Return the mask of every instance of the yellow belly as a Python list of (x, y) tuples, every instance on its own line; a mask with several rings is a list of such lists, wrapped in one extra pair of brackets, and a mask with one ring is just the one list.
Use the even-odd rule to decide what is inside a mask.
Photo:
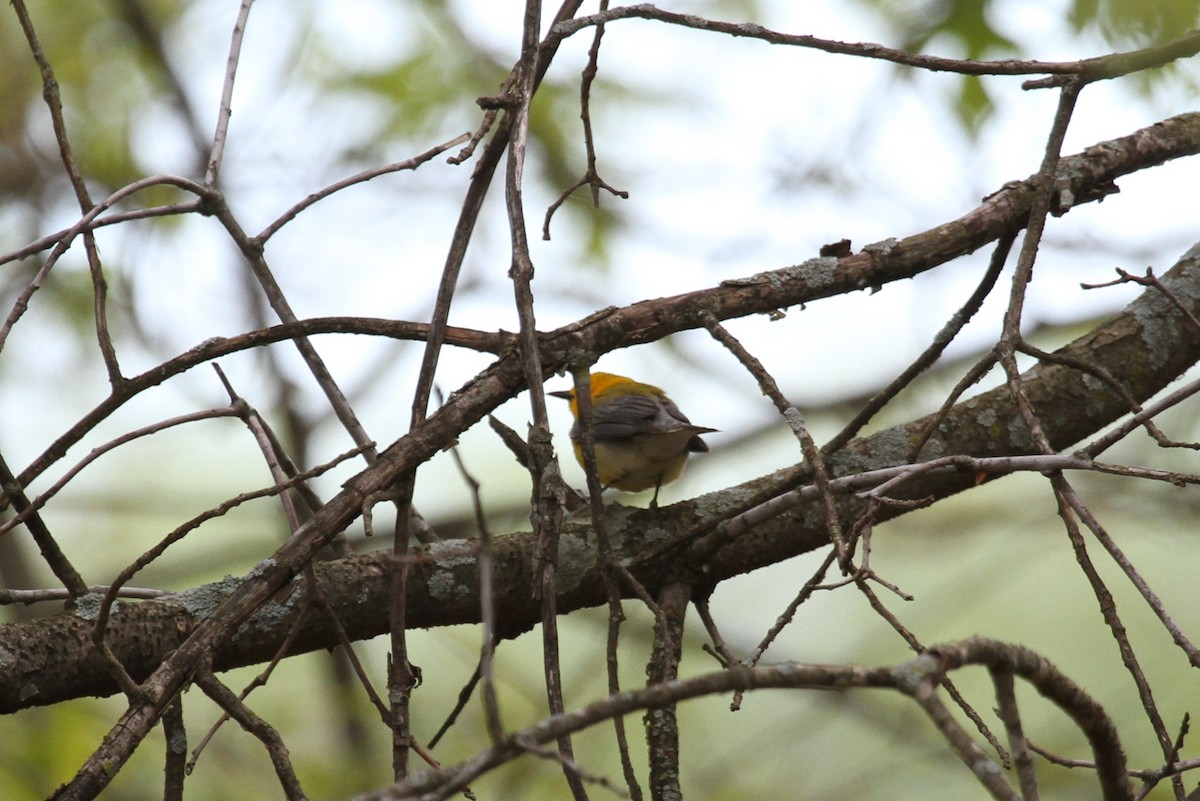
[[(686, 431), (647, 435), (618, 440), (602, 440), (595, 443), (595, 452), (597, 464), (597, 477), (601, 484), (629, 492), (636, 492), (654, 488), (678, 479), (682, 475), (688, 457), (687, 442), (694, 436), (694, 432)], [(574, 450), (578, 461), (583, 464), (581, 446), (575, 442)]]

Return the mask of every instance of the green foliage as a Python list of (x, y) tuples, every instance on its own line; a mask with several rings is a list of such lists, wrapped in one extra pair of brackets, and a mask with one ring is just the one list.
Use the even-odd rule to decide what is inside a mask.
[(924, 4), (924, 9), (915, 13), (893, 13), (892, 20), (907, 19), (907, 30), (901, 29), (903, 49), (917, 52), (924, 51), (935, 37), (947, 37), (961, 52), (962, 57), (977, 60), (1012, 54), (1018, 50), (1017, 43), (1000, 33), (988, 16), (990, 0), (946, 0), (942, 2)]
[[(500, 93), (516, 53), (484, 43), (461, 7), (432, 0), (410, 0), (394, 4), (409, 22), (409, 37), (387, 56), (372, 62), (354, 57), (334, 32), (322, 30), (315, 3), (288, 4), (298, 34), (280, 44), (290, 68), (275, 87), (283, 98), (267, 93), (269, 100), (302, 105), (304, 113), (286, 118), (278, 129), (283, 135), (267, 143), (283, 165), (272, 177), (307, 181), (310, 176), (291, 174), (311, 165), (293, 150), (314, 130), (334, 143), (320, 154), (315, 170), (339, 176), (414, 152), (478, 125), (482, 115), (474, 99)], [(180, 53), (187, 38), (185, 5), (171, 0), (106, 4), (56, 2), (34, 4), (31, 10), (62, 90), (73, 152), (96, 197), (146, 175), (149, 158), (139, 150), (138, 133), (159, 133), (165, 128), (191, 127), (196, 150), (189, 164), (191, 178), (204, 163), (203, 138), (211, 135), (211, 117), (216, 104), (211, 83), (195, 104), (205, 128), (188, 119), (187, 92), (180, 92)], [(926, 754), (927, 741), (904, 737), (898, 745), (882, 741), (909, 726), (910, 707), (875, 705), (856, 695), (851, 703), (832, 693), (811, 703), (825, 723), (843, 730), (836, 738), (823, 726), (812, 726), (811, 710), (777, 705), (782, 727), (806, 720), (797, 738), (809, 759), (790, 762), (752, 737), (775, 738), (780, 728), (761, 726), (761, 719), (743, 715), (744, 736), (720, 738), (714, 747), (710, 731), (728, 725), (724, 699), (711, 701), (702, 724), (684, 728), (688, 758), (706, 763), (695, 767), (708, 783), (706, 797), (746, 797), (748, 785), (762, 781), (755, 794), (764, 795), (781, 786), (799, 787), (807, 780), (812, 797), (867, 797), (869, 792), (892, 794), (892, 788), (877, 780), (880, 772), (939, 772), (959, 769), (945, 751)], [(76, 214), (41, 97), (42, 87), (25, 42), (15, 24), (0, 25), (0, 94), (5, 100), (5, 114), (0, 115), (0, 219), (14, 210), (34, 235), (21, 239), (20, 244), (62, 227), (62, 218)], [(1006, 518), (1007, 495), (984, 506), (948, 506), (896, 524), (877, 551), (879, 561), (892, 560), (903, 585), (934, 589), (916, 602), (922, 633), (927, 638), (960, 636), (959, 626), (978, 625), (979, 616), (944, 614), (955, 605), (952, 594), (977, 575), (1010, 576), (1032, 573), (1016, 564), (1002, 574), (989, 564), (964, 565), (978, 540), (952, 536), (964, 531), (978, 536), (985, 520), (996, 527), (983, 533), (999, 542), (1030, 534), (1034, 526)], [(264, 705), (271, 719), (305, 735), (290, 741), (299, 767), (317, 798), (346, 794), (346, 773), (353, 771), (359, 788), (385, 783), (388, 769), (377, 757), (387, 754), (386, 743), (373, 742), (367, 748), (354, 739), (351, 725), (331, 737), (323, 725), (330, 712), (314, 713), (316, 703), (331, 705), (337, 700), (321, 694), (329, 684), (324, 654), (301, 660), (287, 660), (279, 678), (253, 698), (252, 706)], [(80, 765), (103, 735), (121, 701), (93, 703), (89, 700), (0, 720), (0, 742), (12, 744), (0, 765), (0, 797), (21, 799), (45, 797), (47, 776), (61, 782)], [(879, 11), (896, 32), (889, 42), (912, 50), (979, 59), (1045, 54), (1025, 52), (1028, 43), (1001, 23), (1007, 6), (997, 0), (951, 0), (917, 3), (898, 0), (858, 0)], [(583, 174), (586, 164), (579, 114), (579, 64), (552, 71), (540, 88), (530, 114), (528, 183), (539, 195), (537, 202), (526, 202), (529, 210), (542, 207)], [(1075, 0), (1066, 22), (1079, 34), (1099, 33), (1116, 47), (1167, 40), (1195, 24), (1200, 0), (1148, 0), (1141, 2)], [(161, 536), (179, 517), (202, 505), (194, 476), (228, 473), (229, 453), (215, 437), (207, 436), (204, 447), (189, 446), (183, 460), (173, 448), (152, 461), (155, 479), (177, 470), (183, 487), (178, 496), (163, 492), (150, 479), (124, 466), (110, 470), (144, 511), (147, 497), (164, 506), (163, 518), (147, 525), (146, 538)], [(830, 659), (873, 659), (885, 663), (903, 658), (904, 646), (888, 632), (870, 628), (879, 625), (878, 618), (853, 619), (843, 610), (809, 622), (801, 639), (794, 628), (782, 643), (775, 658), (813, 659), (815, 649), (828, 648)], [(78, 245), (51, 274), (33, 303), (51, 307), (53, 335), (67, 331), (90, 350), (95, 350), (92, 284)], [(229, 725), (199, 770), (208, 771), (198, 782), (197, 798), (253, 795), (258, 789), (226, 764), (236, 764), (236, 770), (256, 772), (266, 794), (276, 787), (261, 749), (238, 747), (248, 736)], [(580, 187), (560, 210), (552, 231), (567, 230), (577, 250), (601, 265), (609, 257), (611, 237), (622, 216), (622, 204), (602, 191), (600, 208), (593, 208), (588, 187)], [(136, 295), (134, 282), (146, 276), (126, 264), (139, 256), (154, 257), (159, 241), (141, 235), (141, 223), (104, 229), (97, 235), (102, 243), (118, 336), (135, 326), (120, 318), (122, 300), (132, 306)], [(498, 659), (507, 663), (503, 691), (509, 723), (533, 722), (543, 715), (539, 668), (538, 643), (533, 635), (503, 645)], [(462, 680), (472, 670), (477, 642), (472, 631), (459, 650), (447, 656), (446, 638), (420, 643), (424, 633), (413, 634), (428, 682), (442, 694), (419, 700), (432, 708), (420, 710), (424, 724), (450, 706)], [(651, 98), (611, 77), (601, 56), (601, 73), (593, 87), (591, 109), (597, 125), (633, 116), (631, 112), (658, 112), (699, 100), (665, 92)], [(572, 702), (605, 694), (596, 681), (604, 619), (598, 612), (593, 617), (573, 616), (564, 629), (581, 643), (565, 651), (581, 661), (567, 663), (564, 677), (579, 684), (568, 688)], [(192, 570), (222, 572), (228, 563), (249, 562), (264, 549), (242, 536), (242, 529), (270, 536), (267, 524), (253, 519), (215, 539), (209, 526), (207, 539), (181, 544), (174, 554), (193, 546), (197, 552), (182, 561)], [(86, 533), (89, 549), (121, 537), (122, 548), (130, 547), (132, 512), (112, 512), (122, 499), (110, 493), (100, 502), (87, 503), (63, 528)], [(721, 586), (722, 593), (742, 592), (751, 597), (740, 609), (751, 611), (723, 625), (744, 652), (752, 647), (761, 630), (769, 626), (787, 598), (771, 604), (762, 600), (764, 581), (757, 575)], [(963, 128), (974, 135), (990, 119), (995, 107), (986, 82), (974, 76), (953, 77), (959, 91), (946, 93)], [(995, 587), (995, 595), (975, 592), (979, 603), (999, 627), (1011, 621), (1013, 609), (1053, 622), (1045, 610), (1054, 607), (1054, 598), (1044, 603), (1032, 588)], [(830, 762), (877, 736), (879, 758), (867, 761), (884, 767), (879, 773), (830, 771), (830, 776), (794, 775), (829, 755)], [(116, 798), (156, 797), (161, 751), (157, 743), (140, 751), (150, 769), (124, 772)], [(645, 614), (629, 624), (621, 647), (639, 652), (622, 656), (622, 669), (635, 671), (624, 686), (634, 686), (642, 677), (637, 666), (653, 624)], [(598, 170), (604, 179), (624, 190), (622, 174), (629, 160), (612, 149), (612, 139), (597, 136)], [(40, 261), (37, 257), (0, 267), (5, 282), (0, 291), (6, 300), (29, 280)], [(200, 257), (182, 265), (162, 257), (150, 267), (181, 283), (213, 268)], [(689, 12), (752, 19), (757, 9), (749, 0), (724, 3), (697, 3)], [(316, 266), (336, 276), (347, 264), (315, 258), (279, 259), (287, 268)], [(137, 197), (136, 207), (176, 201), (181, 196), (175, 189), (159, 188)], [(257, 112), (235, 104), (236, 148), (264, 147), (260, 139), (242, 134), (243, 111)], [(695, 164), (697, 173), (724, 159), (735, 165), (732, 153), (714, 152)], [(361, 696), (349, 691), (358, 700), (347, 703), (346, 718), (374, 719), (373, 713), (349, 705), (362, 706)], [(466, 746), (449, 739), (450, 761), (470, 756), (471, 737)], [(1046, 723), (1044, 740), (1066, 754), (1070, 746), (1059, 746), (1059, 729)], [(1097, 662), (1093, 653), (1107, 634), (1102, 632), (1081, 652), (1080, 661)], [(1057, 531), (1048, 501), (1038, 511), (1037, 522)], [(1021, 553), (1024, 564), (1034, 564), (1042, 552), (1039, 541)], [(98, 581), (111, 573), (95, 553), (89, 555)], [(378, 643), (359, 647), (374, 652), (370, 665), (385, 664), (383, 650)], [(1050, 586), (1063, 571), (1043, 570), (1037, 574), (1042, 586)], [(477, 710), (454, 734), (480, 729)], [(538, 766), (560, 788), (556, 766)], [(178, 217), (154, 221), (154, 227), (172, 225), (182, 228)], [(401, 302), (418, 308), (422, 301), (415, 291)], [(193, 576), (171, 577), (170, 586), (186, 586)], [(789, 229), (798, 227), (792, 209), (783, 209)], [(243, 686), (250, 671), (230, 677), (231, 685)], [(420, 185), (432, 168), (419, 173), (417, 201), (425, 201)], [(1033, 632), (1047, 640), (1063, 633), (1047, 629)], [(531, 236), (536, 236), (542, 220), (528, 219)], [(225, 319), (213, 318), (213, 332), (224, 332)], [(684, 348), (669, 352), (677, 362), (689, 356)], [(855, 647), (871, 641), (884, 644), (871, 651)], [(871, 632), (855, 644), (847, 632)], [(241, 192), (230, 191), (232, 201), (249, 203)], [(240, 751), (254, 754), (247, 762), (230, 756)], [(1139, 519), (1121, 521), (1125, 529), (1136, 530)], [(839, 176), (837, 168), (822, 161), (820, 169)], [(206, 465), (206, 446), (220, 451)], [(125, 559), (125, 551), (111, 548), (111, 559)], [(205, 727), (197, 725), (189, 736), (198, 741)], [(236, 4), (227, 4), (224, 10), (231, 24)], [(688, 653), (700, 654), (699, 642), (688, 642)], [(256, 116), (258, 124), (275, 121), (271, 114)], [(630, 21), (627, 27), (652, 28), (652, 24)], [(616, 765), (603, 765), (604, 772), (617, 776)], [(737, 760), (711, 759), (715, 752), (725, 757), (733, 753)], [(483, 258), (495, 260), (498, 251), (494, 246)], [(218, 311), (233, 316), (231, 301)], [(591, 36), (582, 33), (572, 45), (584, 43)], [(743, 766), (740, 771), (728, 770), (729, 761)], [(312, 720), (322, 720), (322, 727), (305, 727)], [(794, 572), (778, 586), (796, 582)], [(963, 773), (962, 784), (970, 788), (974, 783)], [(370, 736), (381, 738), (382, 727), (375, 727)], [(44, 366), (67, 374), (58, 363)], [(1058, 558), (1067, 563), (1070, 555), (1063, 549)], [(379, 430), (394, 431), (393, 419)], [(304, 193), (284, 194), (292, 202)], [(494, 797), (514, 797), (515, 793), (493, 793)], [(258, 466), (250, 457), (236, 462)], [(389, 285), (385, 294), (396, 294), (395, 285)], [(349, 268), (360, 266), (347, 255)], [(391, 411), (398, 393), (388, 398)], [(223, 64), (223, 54), (209, 61)], [(663, 347), (680, 347), (678, 339)], [(337, 240), (337, 231), (322, 239)], [(330, 252), (346, 245), (336, 241)], [(697, 720), (690, 706), (684, 713)], [(498, 181), (492, 193), (502, 194)], [(252, 16), (251, 29), (261, 22)], [(732, 219), (730, 228), (745, 222)], [(55, 733), (39, 738), (40, 730)], [(203, 293), (195, 291), (198, 307)], [(999, 544), (987, 553), (1003, 551)], [(604, 303), (617, 296), (604, 295)], [(761, 696), (753, 701), (767, 705)], [(286, 279), (297, 280), (295, 271)]]
[(377, 141), (379, 137), (416, 137), (437, 132), (451, 114), (481, 95), (497, 93), (511, 65), (503, 65), (473, 43), (452, 14), (434, 14), (418, 9), (414, 15), (415, 29), (408, 45), (398, 47), (395, 60), (368, 67), (357, 67), (347, 63), (343, 43), (321, 36), (314, 30), (314, 41), (296, 56), (301, 58), (301, 77), (323, 93), (342, 94), (361, 99), (382, 111), (382, 122), (372, 131), (363, 131)]
[(1196, 0), (1139, 0), (1135, 3), (1124, 0), (1074, 0), (1066, 17), (1075, 29), (1081, 31), (1092, 29), (1098, 30), (1115, 46), (1127, 47), (1151, 44), (1179, 36), (1196, 27), (1200, 17), (1200, 3)]
[[(1005, 58), (1052, 58), (1043, 53), (1029, 53), (1030, 37), (1015, 24), (1013, 5), (999, 0), (939, 0), (930, 3), (913, 0), (859, 0), (879, 12), (894, 31), (889, 43), (909, 51), (978, 60)], [(1097, 34), (1115, 50), (1130, 49), (1168, 41), (1196, 27), (1200, 18), (1200, 0), (1074, 0), (1067, 12), (1066, 22), (1076, 34)], [(954, 110), (963, 128), (974, 135), (990, 116), (994, 108), (984, 86), (975, 76), (962, 76)], [(1179, 67), (1172, 65), (1164, 69), (1140, 73), (1134, 78), (1139, 89), (1146, 94), (1166, 80), (1177, 80)], [(1007, 32), (1020, 31), (1021, 39)]]

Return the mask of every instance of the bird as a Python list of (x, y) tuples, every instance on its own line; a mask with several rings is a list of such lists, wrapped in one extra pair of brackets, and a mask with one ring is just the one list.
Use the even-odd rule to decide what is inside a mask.
[[(660, 486), (680, 478), (690, 453), (708, 452), (709, 448), (700, 435), (717, 431), (717, 429), (694, 425), (659, 387), (610, 373), (595, 372), (590, 375), (590, 391), (597, 479), (604, 488), (612, 487), (627, 492), (638, 492), (653, 488), (655, 492), (649, 507), (656, 508)], [(584, 467), (584, 462), (578, 400), (574, 389), (547, 393), (551, 396), (568, 400), (574, 422), (569, 434), (577, 461)]]

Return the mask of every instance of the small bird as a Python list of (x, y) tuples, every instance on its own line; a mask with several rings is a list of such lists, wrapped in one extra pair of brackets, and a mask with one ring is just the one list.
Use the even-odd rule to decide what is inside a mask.
[[(690, 452), (707, 452), (709, 448), (699, 435), (717, 430), (693, 425), (660, 388), (614, 374), (596, 372), (591, 374), (590, 383), (597, 478), (603, 486), (633, 493), (652, 488), (656, 491), (650, 505), (655, 509), (660, 486), (680, 478)], [(570, 432), (576, 458), (580, 465), (584, 465), (578, 404), (575, 389), (547, 393), (568, 400), (575, 422)]]

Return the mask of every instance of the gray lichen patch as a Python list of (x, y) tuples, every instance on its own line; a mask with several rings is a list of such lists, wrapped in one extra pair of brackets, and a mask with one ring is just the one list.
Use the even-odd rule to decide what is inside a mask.
[(429, 553), (437, 566), (430, 576), (428, 582), (429, 592), (434, 599), (447, 603), (459, 603), (471, 597), (474, 589), (476, 554), (466, 540), (459, 539), (436, 542), (429, 546)]
[[(1127, 308), (1137, 322), (1141, 331), (1147, 357), (1155, 368), (1160, 367), (1181, 343), (1184, 336), (1184, 329), (1180, 322), (1179, 312), (1171, 299), (1156, 290), (1146, 293)], [(1195, 309), (1200, 303), (1200, 283), (1195, 280), (1194, 272), (1200, 269), (1200, 245), (1195, 245), (1179, 261), (1181, 268), (1162, 279), (1163, 287), (1188, 308)]]
[(181, 593), (173, 597), (175, 602), (183, 608), (196, 619), (200, 619), (208, 615), (215, 607), (226, 599), (241, 584), (241, 579), (227, 574), (221, 581), (204, 585)]
[[(80, 619), (94, 622), (98, 619), (104, 596), (99, 593), (88, 593), (74, 599), (74, 605), (73, 614)], [(111, 611), (114, 615), (118, 610), (119, 602), (114, 600)]]
[(593, 535), (586, 540), (577, 536), (562, 536), (559, 540), (558, 559), (556, 575), (556, 588), (559, 594), (575, 589), (586, 574), (595, 568), (599, 557), (596, 539)]

